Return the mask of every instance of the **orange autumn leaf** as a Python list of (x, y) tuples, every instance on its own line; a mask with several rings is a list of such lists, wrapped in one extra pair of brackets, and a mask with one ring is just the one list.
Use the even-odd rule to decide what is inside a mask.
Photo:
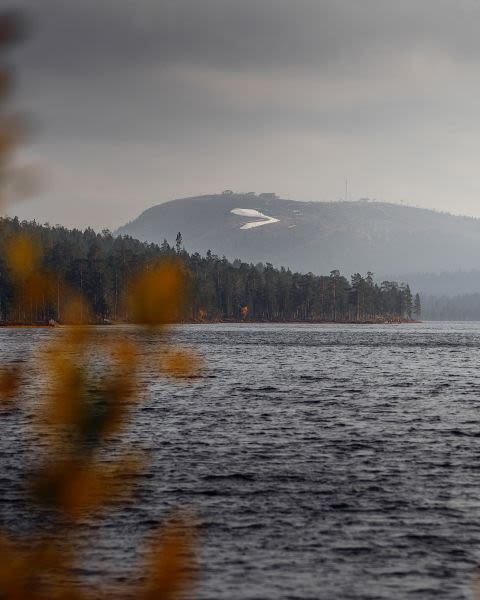
[(15, 278), (20, 279), (31, 275), (38, 266), (40, 257), (40, 249), (38, 245), (26, 235), (22, 234), (14, 237), (7, 245), (6, 253), (7, 263), (11, 269)]
[(62, 511), (69, 519), (74, 520), (80, 517), (102, 509), (110, 502), (125, 498), (131, 490), (133, 482), (143, 466), (143, 460), (140, 454), (131, 454), (119, 458), (113, 465), (106, 465), (94, 460), (89, 460), (87, 456), (83, 459), (78, 457), (56, 460), (50, 459), (31, 482), (31, 497), (37, 502), (46, 506), (53, 506)]
[(191, 378), (200, 376), (203, 366), (203, 362), (199, 355), (192, 351), (180, 350), (174, 350), (167, 352), (161, 361), (161, 366), (164, 372), (171, 377), (182, 378)]
[(127, 373), (122, 375), (120, 373), (113, 376), (107, 383), (102, 391), (104, 418), (101, 429), (99, 433), (103, 436), (110, 436), (118, 433), (126, 422), (126, 418), (133, 402), (136, 399), (133, 393), (134, 385), (134, 378)]
[[(58, 582), (73, 565), (71, 552), (64, 546), (60, 548), (52, 539), (44, 539), (32, 538), (19, 542), (3, 537), (0, 540), (0, 598), (7, 600), (35, 599), (50, 600), (66, 596), (57, 594), (61, 589)], [(83, 597), (78, 594), (69, 596), (70, 599)]]
[[(25, 539), (21, 542), (0, 538), (0, 600), (81, 600), (117, 597), (126, 598), (121, 588), (116, 595), (82, 589), (74, 575), (80, 570), (77, 533), (81, 530), (80, 517), (98, 511), (129, 492), (143, 465), (141, 456), (115, 453), (116, 462), (108, 462), (108, 448), (104, 442), (106, 434), (117, 433), (127, 420), (127, 410), (136, 397), (135, 388), (140, 350), (123, 342), (113, 349), (90, 328), (82, 326), (44, 332), (50, 340), (48, 352), (44, 352), (40, 368), (31, 377), (46, 378), (47, 384), (38, 404), (38, 414), (43, 422), (41, 450), (42, 469), (31, 479), (31, 507), (48, 507), (46, 514), (60, 516), (48, 530), (50, 537)], [(13, 304), (20, 320), (28, 320), (27, 314), (33, 314), (32, 303), (44, 306), (42, 320), (48, 320), (53, 313), (59, 322), (78, 325), (87, 324), (99, 319), (79, 295), (74, 294), (59, 272), (54, 276), (44, 273), (39, 246), (27, 235), (21, 235), (1, 244), (14, 287)], [(178, 261), (155, 266), (138, 276), (131, 294), (133, 320), (148, 325), (161, 325), (177, 320), (185, 298), (185, 279), (183, 267)], [(152, 598), (172, 598), (185, 589), (190, 580), (191, 539), (171, 526), (159, 544), (154, 545), (146, 593)], [(0, 117), (0, 202), (14, 200), (36, 191), (39, 183), (34, 172), (10, 163), (11, 152), (26, 134), (25, 120), (3, 113)], [(0, 14), (0, 49), (19, 38), (22, 28), (18, 15), (12, 12)], [(0, 372), (0, 400), (15, 398), (22, 382), (19, 371), (12, 369)], [(0, 100), (9, 89), (12, 79), (9, 71), (3, 68), (0, 72)], [(184, 372), (191, 362), (185, 359), (182, 364)], [(183, 362), (177, 357), (177, 371)], [(101, 356), (95, 364), (96, 352)]]
[(51, 359), (51, 370), (56, 372), (56, 380), (51, 390), (43, 411), (43, 419), (50, 428), (57, 428), (60, 426), (77, 426), (83, 418), (85, 411), (85, 402), (83, 396), (85, 381), (83, 370), (65, 358), (60, 356), (56, 356)]
[(171, 600), (182, 597), (192, 584), (194, 573), (194, 540), (192, 532), (182, 521), (172, 521), (152, 544), (149, 553), (149, 568), (147, 574), (147, 580), (143, 590), (137, 597), (143, 600)]
[(92, 322), (93, 316), (90, 308), (84, 298), (78, 294), (71, 293), (67, 296), (67, 300), (64, 308), (62, 311), (62, 322), (73, 325), (84, 325)]
[(21, 376), (18, 368), (11, 368), (0, 371), (0, 404), (11, 404), (13, 401), (19, 389), (21, 381)]
[(144, 271), (133, 281), (128, 300), (128, 305), (133, 321), (139, 324), (151, 325), (162, 325), (174, 322), (178, 319), (186, 297), (186, 280), (181, 261), (169, 261), (160, 263)]
[(92, 465), (78, 465), (76, 473), (72, 476), (65, 474), (66, 481), (61, 492), (59, 500), (60, 506), (66, 513), (72, 517), (80, 516), (83, 513), (97, 509), (104, 504), (110, 493), (103, 472)]
[(60, 508), (69, 516), (74, 519), (105, 507), (105, 505), (114, 500), (124, 499), (131, 489), (132, 481), (142, 468), (143, 462), (139, 455), (131, 455), (122, 457), (112, 466), (95, 463), (77, 463), (75, 471), (71, 471), (72, 464), (63, 465), (60, 470), (59, 476), (62, 481), (59, 497)]

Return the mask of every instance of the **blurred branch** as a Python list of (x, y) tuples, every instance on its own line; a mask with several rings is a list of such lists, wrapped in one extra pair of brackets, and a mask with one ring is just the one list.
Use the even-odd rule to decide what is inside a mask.
[[(49, 538), (35, 532), (25, 541), (0, 534), (0, 599), (5, 600), (77, 600), (93, 598), (77, 578), (78, 531), (84, 517), (100, 513), (113, 501), (119, 501), (132, 491), (134, 484), (145, 465), (145, 458), (139, 453), (119, 452), (114, 462), (106, 463), (102, 458), (104, 452), (126, 427), (134, 406), (139, 402), (137, 380), (139, 369), (148, 366), (155, 377), (162, 367), (164, 375), (183, 376), (199, 369), (200, 360), (183, 352), (169, 358), (142, 347), (143, 336), (136, 345), (123, 340), (115, 342), (107, 335), (100, 340), (92, 327), (74, 326), (55, 333), (53, 343), (42, 351), (49, 353), (44, 367), (48, 382), (35, 422), (47, 445), (29, 482), (31, 510), (43, 508), (54, 529)], [(140, 586), (128, 585), (111, 593), (99, 591), (94, 598), (115, 596), (119, 598), (172, 599), (180, 596), (192, 585), (194, 550), (192, 528), (185, 518), (179, 517), (153, 536), (150, 542)], [(179, 260), (151, 264), (126, 287), (130, 291), (125, 301), (137, 323), (164, 342), (167, 333), (166, 326), (177, 320), (187, 292), (185, 268)], [(54, 296), (60, 285), (68, 287), (42, 269), (40, 247), (28, 236), (20, 234), (11, 239), (5, 248), (6, 264), (15, 286), (15, 303), (19, 312), (28, 311), (28, 305)], [(2, 112), (0, 116), (0, 201), (3, 207), (11, 190), (22, 191), (22, 172), (13, 169), (13, 152), (26, 133), (25, 120)], [(30, 381), (28, 366), (0, 370), (0, 415), (14, 407), (22, 411), (22, 391), (28, 386), (40, 389), (40, 381)], [(0, 53), (25, 36), (25, 23), (17, 12), (0, 13)], [(71, 292), (63, 311), (68, 323), (88, 323), (90, 309), (81, 295)], [(0, 102), (4, 102), (14, 80), (12, 69), (2, 65), (0, 69)], [(95, 351), (98, 357), (95, 370), (89, 369)]]

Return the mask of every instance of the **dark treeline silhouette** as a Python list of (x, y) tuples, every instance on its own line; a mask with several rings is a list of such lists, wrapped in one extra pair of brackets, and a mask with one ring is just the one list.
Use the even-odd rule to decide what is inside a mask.
[[(236, 260), (232, 262), (208, 252), (205, 256), (187, 253), (183, 248), (181, 234), (177, 235), (175, 246), (170, 246), (166, 241), (161, 245), (141, 242), (128, 236), (114, 237), (108, 230), (98, 233), (89, 228), (83, 231), (4, 218), (0, 220), (0, 321), (12, 323), (40, 323), (52, 320), (61, 322), (65, 305), (72, 290), (83, 295), (91, 308), (96, 322), (130, 320), (124, 299), (130, 280), (141, 270), (163, 258), (180, 257), (185, 265), (190, 283), (191, 296), (183, 315), (184, 321), (247, 320), (270, 321), (345, 321), (349, 322), (394, 321), (411, 318), (419, 308), (414, 302), (408, 285), (385, 281), (380, 285), (374, 282), (373, 273), (352, 275), (350, 282), (336, 270), (325, 276), (295, 273), (283, 268), (278, 269), (269, 264), (249, 264)], [(26, 234), (39, 246), (41, 257), (41, 267), (50, 273), (51, 288), (50, 292), (30, 294), (27, 284), (24, 289), (22, 303), (15, 302), (11, 274), (5, 259), (8, 243), (20, 234)]]

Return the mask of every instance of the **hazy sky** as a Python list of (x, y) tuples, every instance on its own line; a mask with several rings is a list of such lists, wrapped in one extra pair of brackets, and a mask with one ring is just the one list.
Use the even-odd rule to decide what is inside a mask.
[(283, 197), (304, 200), (335, 200), (343, 196), (347, 177), (351, 198), (368, 197), (480, 216), (480, 1), (468, 0), (16, 0), (30, 9), (33, 33), (29, 41), (13, 53), (20, 81), (15, 105), (32, 115), (38, 130), (20, 158), (40, 161), (48, 177), (42, 197), (14, 208), (19, 215), (60, 224), (115, 228), (153, 204), (179, 197), (232, 189), (238, 191), (274, 191)]

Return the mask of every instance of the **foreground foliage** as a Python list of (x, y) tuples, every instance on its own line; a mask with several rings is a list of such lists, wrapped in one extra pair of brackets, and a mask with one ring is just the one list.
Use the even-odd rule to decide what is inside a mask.
[[(164, 346), (169, 324), (176, 320), (186, 297), (185, 270), (178, 260), (149, 262), (148, 268), (139, 269), (126, 288), (125, 302), (143, 333), (148, 333), (149, 344), (145, 344), (143, 335), (135, 345), (111, 336), (95, 337), (95, 329), (87, 326), (69, 327), (52, 334), (50, 347), (41, 349), (42, 376), (32, 374), (31, 364), (5, 359), (0, 368), (0, 419), (6, 427), (6, 415), (23, 413), (29, 388), (33, 385), (40, 399), (27, 419), (44, 440), (43, 451), (36, 453), (36, 464), (26, 478), (25, 494), (9, 509), (15, 515), (23, 501), (37, 518), (35, 527), (27, 533), (14, 530), (0, 531), (0, 599), (5, 600), (90, 600), (102, 598), (173, 600), (184, 596), (192, 581), (194, 549), (191, 520), (180, 516), (167, 522), (160, 531), (153, 531), (143, 555), (144, 559), (140, 574), (134, 579), (112, 587), (100, 580), (95, 590), (86, 588), (81, 578), (80, 539), (85, 522), (114, 502), (118, 503), (130, 492), (144, 465), (144, 455), (126, 450), (121, 438), (135, 404), (139, 401), (137, 379), (140, 368), (147, 367), (152, 375), (186, 376), (199, 368), (199, 360), (180, 350), (167, 352)], [(66, 271), (48, 264), (44, 240), (33, 227), (21, 227), (18, 222), (5, 220), (1, 232), (1, 291), (3, 315), (25, 321), (47, 318), (53, 309), (54, 294), (67, 322), (90, 322), (95, 319), (88, 301), (63, 279)], [(14, 168), (14, 149), (25, 133), (24, 123), (4, 109), (0, 114), (0, 210), (28, 186), (26, 174)], [(0, 12), (0, 52), (20, 37), (21, 25), (17, 14)], [(0, 68), (0, 102), (11, 88), (12, 72), (2, 61)], [(8, 483), (7, 465), (1, 464), (1, 480)], [(114, 459), (105, 460), (112, 445), (117, 446)], [(98, 359), (94, 369), (90, 368), (95, 351)], [(158, 342), (152, 349), (152, 334)], [(19, 447), (26, 442), (19, 436)]]

